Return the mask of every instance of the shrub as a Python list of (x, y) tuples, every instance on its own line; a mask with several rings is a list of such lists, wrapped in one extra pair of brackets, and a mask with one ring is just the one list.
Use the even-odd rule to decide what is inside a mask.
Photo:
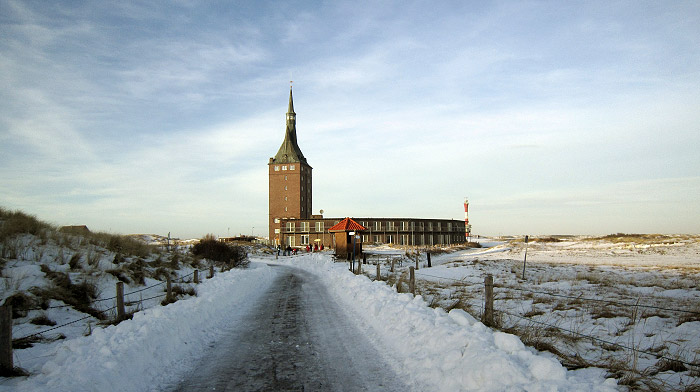
[(192, 253), (196, 256), (212, 260), (226, 268), (233, 268), (245, 265), (248, 258), (247, 253), (243, 247), (235, 245), (230, 245), (216, 240), (210, 235), (208, 235), (192, 247)]

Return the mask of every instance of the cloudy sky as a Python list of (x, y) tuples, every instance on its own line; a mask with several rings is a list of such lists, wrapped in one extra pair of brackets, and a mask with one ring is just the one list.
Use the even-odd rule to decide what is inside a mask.
[(700, 1), (505, 2), (449, 1), (293, 2), (223, 1), (59, 2), (3, 0), (0, 4), (0, 207), (23, 210), (56, 224), (85, 224), (95, 231), (171, 234), (176, 237), (267, 233), (267, 164), (283, 140), (290, 79), (293, 83), (299, 145), (314, 170), (313, 209), (329, 217), (360, 216), (444, 218), (463, 219), (463, 198), (470, 199), (470, 218), (475, 234), (517, 234), (700, 233)]

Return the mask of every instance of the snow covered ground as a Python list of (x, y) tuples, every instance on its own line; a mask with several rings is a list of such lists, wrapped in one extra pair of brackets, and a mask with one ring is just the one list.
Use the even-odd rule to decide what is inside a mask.
[[(328, 253), (279, 259), (281, 263), (289, 263), (305, 269), (325, 283), (338, 301), (357, 317), (358, 323), (371, 328), (367, 333), (373, 335), (394, 361), (395, 371), (414, 384), (444, 391), (463, 390), (497, 391), (506, 390), (552, 391), (615, 390), (615, 381), (605, 379), (600, 369), (565, 370), (551, 354), (538, 352), (524, 346), (517, 337), (488, 329), (462, 310), (445, 311), (428, 307), (422, 298), (398, 293), (386, 284), (351, 274), (343, 263), (333, 263)], [(256, 258), (250, 269), (239, 269), (220, 274), (198, 286), (198, 296), (182, 300), (164, 307), (157, 306), (135, 314), (134, 319), (102, 329), (96, 327), (89, 336), (67, 336), (64, 340), (36, 345), (30, 349), (16, 351), (20, 364), (32, 373), (32, 377), (1, 380), (0, 390), (102, 391), (106, 390), (137, 391), (167, 389), (204, 354), (208, 344), (215, 341), (223, 326), (230, 325), (264, 292), (273, 275), (264, 262), (274, 262), (273, 257)]]
[(697, 365), (700, 351), (700, 240), (697, 236), (610, 236), (603, 238), (577, 237), (531, 239), (527, 246), (527, 258), (525, 280), (522, 276), (526, 245), (522, 239), (498, 241), (484, 239), (492, 247), (432, 255), (433, 267), (419, 269), (416, 273), (418, 290), (431, 305), (446, 308), (463, 308), (478, 317), (482, 314), (484, 278), (488, 273), (494, 276), (496, 317), (504, 330), (517, 334), (530, 345), (556, 353), (568, 367), (597, 366), (608, 368), (624, 384), (640, 390), (697, 390), (700, 384), (700, 369)]
[[(472, 249), (432, 255), (433, 267), (416, 270), (419, 296), (398, 292), (388, 283), (374, 281), (375, 267), (366, 268), (368, 276), (356, 276), (349, 272), (346, 263), (333, 263), (329, 252), (302, 255), (294, 257), (254, 256), (250, 268), (220, 273), (197, 286), (197, 295), (166, 306), (153, 304), (130, 320), (105, 328), (80, 322), (52, 332), (64, 334), (64, 339), (40, 342), (27, 349), (15, 350), (15, 363), (33, 374), (27, 378), (0, 379), (0, 391), (29, 390), (75, 391), (112, 390), (132, 391), (167, 390), (201, 358), (209, 345), (219, 337), (224, 326), (231, 326), (265, 291), (275, 277), (267, 263), (292, 264), (325, 283), (329, 291), (391, 360), (393, 370), (411, 385), (444, 391), (470, 390), (489, 391), (518, 390), (539, 391), (622, 390), (602, 367), (619, 360), (619, 381), (641, 389), (652, 389), (644, 382), (653, 382), (663, 390), (690, 390), (697, 385), (698, 369), (688, 365), (683, 369), (663, 365), (663, 361), (642, 351), (694, 363), (699, 350), (700, 316), (664, 309), (699, 309), (700, 247), (696, 237), (676, 238), (663, 244), (568, 238), (560, 242), (539, 242), (533, 238), (528, 245), (526, 279), (522, 280), (522, 259), (525, 250), (523, 241), (491, 241), (492, 248)], [(487, 328), (462, 308), (478, 317), (482, 309), (484, 275), (493, 274), (496, 284), (496, 312), (500, 324), (543, 352), (524, 345), (519, 337)], [(31, 263), (15, 262), (5, 266), (6, 287), (24, 288), (42, 276)], [(539, 322), (637, 349), (637, 353), (580, 337), (569, 337)], [(50, 309), (49, 317), (60, 323), (86, 316), (70, 307)], [(25, 320), (15, 326), (15, 337), (45, 327), (32, 325)], [(382, 266), (383, 279), (404, 277), (409, 264), (405, 263), (390, 278), (387, 265)], [(587, 298), (612, 300), (616, 303), (588, 303)], [(113, 289), (113, 282), (103, 284), (105, 293)]]

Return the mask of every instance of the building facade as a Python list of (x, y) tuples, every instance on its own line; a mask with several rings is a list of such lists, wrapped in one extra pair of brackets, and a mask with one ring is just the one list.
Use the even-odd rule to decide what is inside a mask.
[[(325, 218), (321, 215), (312, 215), (312, 169), (298, 146), (296, 134), (296, 113), (294, 112), (292, 91), (290, 87), (288, 111), (286, 115), (286, 128), (283, 142), (276, 155), (270, 159), (268, 164), (269, 176), (269, 238), (273, 244), (296, 247), (315, 246), (334, 247), (334, 236), (327, 230), (340, 222), (344, 218)], [(391, 244), (411, 246), (426, 246), (459, 244), (466, 242), (465, 229), (465, 221), (448, 219), (388, 218), (352, 218), (367, 229), (361, 233), (363, 244)]]

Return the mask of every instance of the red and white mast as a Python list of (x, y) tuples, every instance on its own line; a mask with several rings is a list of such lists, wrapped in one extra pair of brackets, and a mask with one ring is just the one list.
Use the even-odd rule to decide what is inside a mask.
[(469, 198), (465, 198), (464, 204), (465, 216), (465, 235), (468, 241), (470, 239), (471, 231), (471, 225), (469, 224), (468, 209), (469, 204), (468, 199)]

